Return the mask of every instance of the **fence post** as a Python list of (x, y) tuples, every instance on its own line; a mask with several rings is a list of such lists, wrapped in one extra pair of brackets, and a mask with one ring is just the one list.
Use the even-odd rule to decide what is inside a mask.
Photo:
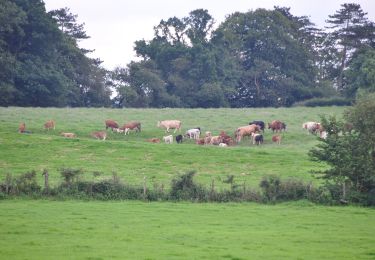
[(44, 169), (43, 172), (43, 174), (42, 174), (44, 177), (45, 183), (44, 181), (45, 191), (48, 195), (49, 191), (49, 174), (47, 169)]
[(145, 200), (146, 198), (147, 189), (146, 180), (146, 176), (144, 176), (143, 180), (144, 178), (143, 183), (143, 196)]

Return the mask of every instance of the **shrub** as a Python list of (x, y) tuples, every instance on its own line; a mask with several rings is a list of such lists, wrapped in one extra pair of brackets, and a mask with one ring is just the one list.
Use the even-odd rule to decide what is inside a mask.
[(171, 200), (189, 200), (202, 201), (206, 201), (208, 196), (207, 197), (208, 193), (201, 185), (196, 184), (193, 180), (193, 178), (196, 173), (196, 171), (190, 171), (172, 180), (170, 195)]
[(294, 200), (306, 199), (310, 196), (311, 188), (311, 184), (305, 184), (301, 181), (291, 179), (282, 181), (278, 176), (272, 175), (263, 177), (260, 183), (260, 187), (262, 188), (264, 199), (269, 202), (283, 201)]
[(334, 97), (330, 98), (314, 98), (299, 102), (294, 105), (310, 107), (325, 106), (350, 106), (352, 103), (353, 102), (349, 99), (344, 98), (340, 97)]
[(84, 172), (80, 169), (65, 168), (61, 168), (60, 171), (60, 173), (64, 180), (65, 185), (70, 186), (73, 182), (78, 180), (79, 176)]
[(16, 188), (19, 194), (20, 193), (29, 194), (29, 195), (33, 193), (38, 192), (41, 190), (41, 186), (40, 186), (37, 184), (36, 173), (33, 169), (33, 171), (29, 172), (26, 173), (21, 175), (16, 178)]

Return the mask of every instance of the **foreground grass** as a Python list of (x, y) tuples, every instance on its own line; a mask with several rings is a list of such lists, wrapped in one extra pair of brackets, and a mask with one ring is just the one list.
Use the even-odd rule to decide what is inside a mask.
[[(308, 160), (307, 151), (318, 142), (316, 136), (308, 135), (301, 128), (302, 121), (319, 120), (319, 115), (341, 115), (344, 109), (340, 107), (313, 108), (297, 107), (293, 108), (235, 109), (145, 109), (61, 108), (0, 108), (0, 177), (4, 177), (7, 173), (18, 174), (33, 170), (40, 172), (46, 167), (50, 173), (50, 181), (52, 185), (60, 182), (59, 167), (81, 168), (85, 170), (84, 179), (107, 178), (114, 172), (127, 182), (140, 185), (146, 175), (149, 186), (155, 183), (169, 186), (171, 179), (179, 173), (183, 173), (189, 170), (197, 170), (197, 181), (208, 186), (214, 178), (218, 187), (223, 186), (222, 181), (229, 175), (234, 175), (236, 182), (256, 186), (264, 175), (275, 174), (285, 178), (297, 178), (304, 181), (318, 183), (309, 173), (313, 169), (321, 169), (324, 165)], [(189, 128), (200, 126), (203, 132), (209, 130), (216, 134), (223, 130), (231, 134), (239, 126), (246, 125), (251, 120), (259, 119), (269, 122), (277, 118), (287, 123), (288, 131), (283, 134), (283, 143), (279, 147), (271, 142), (272, 133), (267, 129), (265, 133), (265, 143), (262, 147), (252, 146), (247, 138), (238, 146), (224, 149), (214, 146), (207, 147), (197, 146), (190, 140), (181, 145), (150, 144), (144, 141), (148, 138), (155, 137), (161, 138), (165, 131), (156, 127), (156, 120), (179, 119), (183, 121), (183, 132)], [(138, 135), (133, 134), (126, 136), (109, 132), (109, 140), (105, 142), (92, 139), (89, 135), (92, 131), (103, 130), (104, 120), (109, 118), (117, 120), (120, 124), (132, 120), (139, 120), (142, 124), (142, 132)], [(48, 132), (43, 130), (41, 125), (49, 119), (55, 119), (57, 130)], [(32, 130), (33, 134), (18, 134), (17, 129), (20, 122), (25, 122), (28, 130)], [(79, 138), (72, 140), (63, 138), (58, 134), (63, 131), (76, 133)], [(91, 173), (95, 171), (104, 173), (96, 178)]]
[(375, 255), (375, 225), (375, 209), (350, 207), (321, 207), (304, 202), (281, 204), (274, 206), (251, 204), (209, 204), (171, 203), (115, 202), (50, 201), (9, 200), (0, 202), (0, 259), (173, 259), (177, 258), (192, 259), (364, 259), (373, 259)]

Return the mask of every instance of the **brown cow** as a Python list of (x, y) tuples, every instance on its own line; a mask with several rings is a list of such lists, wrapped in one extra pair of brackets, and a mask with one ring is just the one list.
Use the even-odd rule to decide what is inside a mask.
[(47, 121), (44, 125), (44, 129), (47, 129), (49, 131), (51, 129), (55, 130), (55, 122), (52, 120)]
[(19, 125), (19, 130), (18, 128), (19, 133), (24, 133), (26, 129), (25, 123), (24, 122)]
[(196, 144), (200, 145), (204, 145), (205, 143), (205, 138), (201, 138), (196, 140)]
[(125, 135), (127, 135), (128, 134), (130, 130), (135, 130), (135, 132), (140, 132), (141, 130), (141, 123), (136, 121), (132, 121), (132, 122), (127, 123), (123, 125), (120, 129), (120, 130), (124, 130)]
[(279, 120), (274, 120), (270, 123), (268, 123), (268, 129), (271, 129), (273, 133), (274, 132), (276, 131), (276, 133), (279, 132), (281, 132), (282, 129), (286, 130), (286, 124), (282, 122)]
[(112, 132), (114, 128), (119, 128), (119, 126), (117, 122), (113, 120), (109, 119), (107, 120), (105, 120), (105, 124), (106, 130), (109, 128), (113, 129), (112, 130)]
[(106, 140), (107, 134), (105, 131), (99, 131), (91, 133), (91, 136), (97, 139), (102, 140), (104, 140), (102, 141)]
[(224, 139), (220, 136), (212, 136), (210, 142), (210, 144), (215, 145), (220, 145), (218, 144), (222, 143), (222, 139)]
[(222, 143), (224, 143), (229, 146), (231, 146), (235, 144), (234, 140), (228, 135), (223, 131), (221, 131), (220, 135), (222, 139)]
[(260, 127), (257, 125), (253, 124), (251, 125), (243, 126), (238, 128), (235, 132), (235, 137), (237, 142), (240, 142), (243, 137), (246, 136), (251, 136), (251, 134), (256, 132), (260, 132)]
[(158, 138), (151, 138), (146, 140), (147, 142), (156, 143), (160, 143), (160, 139)]
[(279, 135), (276, 135), (272, 136), (272, 141), (280, 145), (281, 143), (281, 139), (283, 138)]

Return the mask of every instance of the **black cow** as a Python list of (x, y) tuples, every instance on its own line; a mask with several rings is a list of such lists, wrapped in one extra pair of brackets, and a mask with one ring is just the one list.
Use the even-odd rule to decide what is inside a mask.
[(263, 139), (263, 135), (259, 134), (257, 135), (255, 135), (255, 143), (258, 145), (262, 144), (264, 140)]
[(177, 135), (175, 138), (177, 143), (182, 143), (183, 140), (183, 136), (181, 135)]
[(264, 132), (265, 124), (263, 121), (258, 121), (257, 120), (250, 122), (249, 125), (254, 124), (259, 126), (259, 127), (262, 131), (263, 132)]

